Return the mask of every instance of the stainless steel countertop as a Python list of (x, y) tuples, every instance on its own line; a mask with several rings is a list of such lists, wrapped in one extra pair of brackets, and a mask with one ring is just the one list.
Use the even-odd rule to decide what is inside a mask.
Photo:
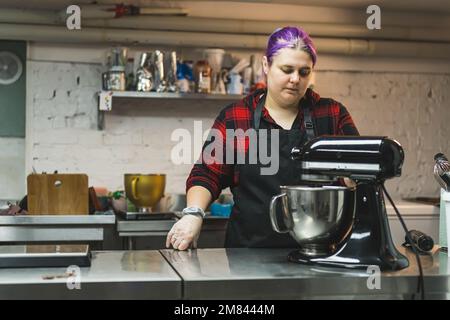
[(112, 230), (115, 226), (116, 219), (115, 215), (18, 215), (14, 216), (0, 216), (0, 243), (15, 243), (67, 241), (103, 241), (105, 237), (105, 229)]
[[(183, 298), (188, 299), (288, 299), (338, 297), (349, 299), (366, 297), (399, 298), (408, 298), (416, 291), (418, 279), (418, 269), (414, 255), (410, 252), (406, 251), (411, 266), (399, 272), (382, 272), (380, 282), (382, 288), (370, 290), (367, 285), (369, 273), (364, 270), (354, 270), (339, 268), (329, 268), (303, 265), (290, 262), (286, 258), (290, 249), (199, 249), (187, 251), (160, 250), (183, 280)], [(421, 260), (424, 271), (426, 292), (436, 294), (450, 293), (450, 260), (446, 253), (435, 252), (432, 256), (422, 256)]]
[[(168, 233), (176, 221), (178, 221), (178, 218), (167, 220), (126, 220), (118, 216), (117, 219), (117, 230), (121, 236), (133, 236), (134, 233), (137, 236), (147, 235), (146, 234), (150, 235), (153, 233)], [(228, 220), (228, 218), (223, 217), (206, 215), (204, 219), (202, 227), (202, 231), (207, 230), (221, 230), (225, 228)]]
[[(170, 266), (158, 251), (94, 251), (91, 268), (81, 268), (80, 289), (68, 290), (66, 283), (68, 278), (59, 276), (64, 276), (66, 268), (22, 268), (0, 269), (0, 300), (7, 299), (181, 299), (181, 279)], [(53, 277), (53, 279), (44, 279)]]
[[(400, 298), (409, 298), (416, 292), (418, 277), (418, 270), (414, 256), (408, 251), (411, 267), (395, 272), (385, 272), (381, 274), (380, 289), (369, 289), (367, 285), (369, 274), (363, 270), (356, 270), (310, 266), (297, 264), (287, 261), (286, 256), (290, 249), (199, 249), (187, 251), (164, 250), (156, 251), (94, 251), (91, 268), (81, 268), (81, 290), (69, 290), (66, 286), (65, 268), (30, 268), (0, 269), (0, 299), (244, 299), (286, 299), (319, 298), (371, 299), (380, 297), (385, 299)], [(426, 291), (441, 298), (450, 292), (450, 260), (446, 253), (440, 253), (435, 250), (433, 255), (421, 257), (424, 272)]]
[(136, 232), (136, 233), (145, 232), (168, 232), (172, 227), (174, 223), (178, 220), (177, 218), (165, 220), (126, 220), (119, 217), (117, 219), (117, 230), (119, 233), (119, 235), (126, 233), (126, 234)]
[(64, 224), (115, 224), (116, 219), (115, 215), (18, 215), (14, 216), (0, 216), (0, 225), (28, 225), (51, 224), (53, 225)]

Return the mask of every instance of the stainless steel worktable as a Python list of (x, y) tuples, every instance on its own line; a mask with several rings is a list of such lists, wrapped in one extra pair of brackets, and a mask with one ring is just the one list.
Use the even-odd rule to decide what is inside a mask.
[(71, 280), (76, 281), (76, 278), (67, 279), (65, 268), (22, 268), (0, 269), (0, 300), (5, 299), (181, 299), (181, 279), (170, 266), (158, 251), (93, 251), (92, 266), (88, 268), (81, 268), (80, 289), (69, 289), (66, 281)]
[(14, 216), (0, 216), (0, 244), (4, 244), (8, 245), (17, 244), (48, 243), (90, 243), (92, 248), (99, 250), (111, 250), (121, 248), (120, 241), (115, 230), (116, 218), (114, 215), (16, 215)]
[[(419, 273), (414, 255), (408, 251), (407, 253), (411, 266), (398, 272), (382, 272), (380, 282), (381, 289), (369, 289), (367, 284), (370, 274), (364, 270), (354, 270), (339, 268), (329, 268), (297, 264), (287, 261), (287, 255), (290, 249), (199, 249), (188, 251), (160, 250), (183, 280), (183, 299), (291, 299), (314, 298), (333, 298), (356, 299), (364, 298), (403, 299), (409, 299), (416, 291)], [(425, 288), (429, 298), (445, 299), (450, 291), (450, 262), (446, 253), (440, 253), (436, 250), (432, 256), (422, 256), (421, 260), (425, 277)]]

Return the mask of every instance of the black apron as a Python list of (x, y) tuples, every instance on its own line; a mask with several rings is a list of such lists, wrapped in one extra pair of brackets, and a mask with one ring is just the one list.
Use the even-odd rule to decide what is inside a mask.
[[(245, 164), (236, 164), (235, 170), (239, 172), (239, 184), (231, 189), (235, 203), (228, 224), (225, 242), (225, 247), (261, 247), (270, 248), (283, 247), (288, 248), (297, 246), (296, 241), (287, 233), (278, 233), (272, 229), (269, 212), (270, 201), (273, 196), (281, 193), (279, 185), (295, 185), (299, 183), (301, 166), (300, 162), (291, 159), (291, 151), (293, 147), (301, 146), (314, 136), (314, 128), (309, 107), (302, 107), (303, 103), (300, 104), (304, 114), (304, 122), (306, 131), (301, 131), (297, 117), (291, 130), (285, 130), (279, 129), (279, 171), (273, 175), (260, 175), (262, 166), (258, 158), (257, 164), (250, 164), (246, 155)], [(267, 129), (267, 148), (270, 153), (271, 139), (269, 124), (260, 121), (265, 100), (265, 95), (259, 101), (253, 115), (253, 127), (257, 133), (259, 147), (260, 129)]]

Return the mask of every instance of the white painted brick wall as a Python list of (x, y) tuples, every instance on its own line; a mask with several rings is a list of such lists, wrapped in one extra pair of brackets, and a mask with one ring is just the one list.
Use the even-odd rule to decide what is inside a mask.
[(439, 188), (433, 177), (433, 157), (438, 151), (450, 156), (450, 75), (380, 73), (374, 72), (369, 73), (353, 72), (349, 73), (337, 72), (321, 72), (317, 79), (317, 90), (324, 96), (331, 96), (340, 101), (347, 106), (362, 135), (385, 135), (393, 138), (400, 142), (405, 150), (405, 159), (402, 177), (387, 181), (388, 190), (398, 197), (408, 197), (421, 195), (439, 197)]
[[(95, 94), (100, 88), (101, 66), (92, 64), (29, 61), (29, 75), (31, 79), (27, 94), (32, 96), (31, 114), (26, 117), (33, 131), (26, 138), (32, 140), (30, 153), (26, 155), (38, 171), (84, 173), (89, 175), (90, 185), (105, 186), (112, 190), (123, 188), (123, 173), (167, 173), (167, 192), (184, 193), (185, 181), (192, 165), (174, 166), (170, 160), (171, 148), (177, 143), (170, 140), (172, 131), (177, 128), (185, 128), (192, 131), (194, 120), (205, 120), (203, 130), (208, 129), (217, 113), (223, 106), (220, 102), (215, 106), (210, 105), (169, 101), (133, 101), (134, 105), (115, 107), (105, 118), (106, 130), (96, 131), (97, 108)], [(406, 155), (403, 177), (388, 181), (388, 187), (394, 197), (403, 197), (423, 195), (438, 196), (438, 186), (432, 175), (433, 155), (440, 151), (450, 155), (450, 132), (450, 75), (360, 72), (342, 72), (320, 71), (316, 78), (316, 88), (321, 95), (334, 97), (348, 107), (361, 133), (371, 135), (386, 135), (396, 139), (405, 147)]]

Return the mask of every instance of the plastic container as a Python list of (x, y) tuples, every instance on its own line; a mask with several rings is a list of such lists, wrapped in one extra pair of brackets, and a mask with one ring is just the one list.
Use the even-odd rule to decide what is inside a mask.
[(441, 192), (440, 215), (439, 239), (439, 241), (441, 246), (447, 246), (450, 242), (450, 231), (449, 233), (450, 227), (450, 193), (441, 188)]
[(211, 213), (212, 216), (216, 216), (229, 217), (231, 213), (233, 205), (234, 204), (226, 203), (225, 204), (214, 202), (216, 203), (212, 203), (210, 207)]
[(243, 92), (242, 76), (238, 73), (230, 73), (229, 78), (230, 76), (230, 81), (228, 85), (227, 90), (228, 94), (234, 94), (241, 95)]
[(438, 152), (434, 157), (435, 162), (434, 169), (434, 177), (441, 187), (440, 215), (439, 234), (439, 244), (442, 246), (448, 246), (450, 243), (450, 163), (444, 154)]

